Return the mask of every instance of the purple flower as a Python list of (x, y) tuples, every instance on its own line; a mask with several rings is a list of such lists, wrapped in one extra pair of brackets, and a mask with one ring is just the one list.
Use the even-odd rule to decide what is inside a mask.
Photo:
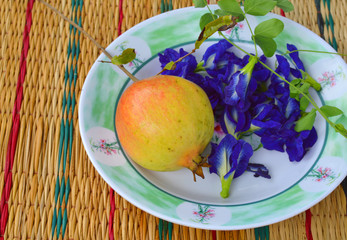
[(238, 71), (232, 75), (229, 85), (225, 87), (224, 94), (225, 92), (225, 97), (224, 102), (228, 105), (233, 106), (237, 106), (239, 111), (247, 111), (249, 108), (251, 103), (248, 98), (248, 96), (252, 95), (255, 90), (256, 90), (257, 86), (257, 82), (252, 76), (253, 69), (258, 58), (251, 57), (248, 64), (239, 71)]
[[(305, 71), (304, 65), (303, 64), (300, 58), (299, 57), (299, 53), (297, 52), (292, 52), (294, 53), (290, 53), (289, 55), (295, 64), (298, 69)], [(297, 50), (296, 46), (291, 44), (287, 44), (287, 50), (290, 51), (295, 51)]]
[(261, 142), (264, 148), (270, 150), (274, 150), (282, 152), (286, 151), (289, 157), (290, 161), (301, 161), (308, 149), (313, 146), (317, 139), (317, 134), (315, 129), (308, 131), (297, 132), (294, 130), (295, 126), (295, 122), (300, 118), (300, 109), (298, 101), (289, 97), (285, 98), (287, 99), (276, 100), (270, 103), (258, 105), (255, 109), (254, 116), (252, 122), (255, 134), (261, 137)]
[(231, 71), (234, 67), (240, 63), (241, 59), (239, 58), (233, 53), (227, 50), (233, 47), (227, 40), (223, 39), (207, 48), (207, 49), (203, 56), (204, 66), (208, 74), (213, 77), (218, 77), (218, 75), (222, 75), (227, 79)]
[[(295, 67), (290, 69), (292, 75), (296, 78), (302, 78), (302, 75), (301, 70), (304, 71), (305, 71), (304, 65), (299, 57), (299, 53), (297, 52), (292, 52), (294, 53), (290, 53), (289, 55), (294, 63)], [(290, 51), (294, 51), (298, 49), (293, 45), (291, 44), (287, 44), (287, 50)]]
[(269, 179), (271, 179), (271, 176), (269, 174), (269, 170), (262, 164), (253, 163), (249, 163), (247, 167), (246, 171), (255, 173), (254, 174), (254, 177), (258, 177), (260, 176)]
[(212, 144), (213, 150), (207, 162), (211, 165), (210, 169), (210, 173), (216, 173), (220, 178), (222, 186), (221, 197), (225, 198), (229, 196), (230, 185), (233, 179), (243, 174), (243, 173), (247, 168), (250, 157), (253, 155), (253, 151), (251, 145), (243, 140), (236, 140), (231, 134), (227, 134), (219, 144), (220, 145)]
[[(277, 75), (273, 74), (271, 77), (271, 81), (267, 91), (266, 91), (265, 95), (270, 98), (278, 97), (283, 94), (285, 93), (289, 93), (289, 88), (288, 84), (278, 77)], [(281, 76), (285, 79), (289, 81), (290, 73), (290, 65), (286, 58), (280, 55), (276, 55), (276, 60), (277, 58), (278, 65), (275, 71), (275, 72)]]
[(214, 110), (217, 105), (224, 105), (223, 98), (224, 98), (223, 87), (223, 83), (221, 79), (219, 78), (217, 78), (213, 79), (207, 76), (205, 77), (205, 81), (198, 85), (203, 88), (209, 98), (211, 105)]
[(240, 99), (236, 91), (236, 87), (239, 81), (240, 71), (237, 71), (232, 75), (231, 80), (228, 86), (226, 86), (224, 90), (225, 94), (225, 98), (224, 100), (226, 104), (233, 106), (237, 105), (237, 104)]
[(220, 120), (222, 129), (226, 133), (232, 134), (233, 136), (238, 137), (240, 132), (241, 133), (246, 131), (250, 128), (251, 124), (251, 115), (249, 111), (244, 112), (240, 111), (238, 111), (236, 107), (230, 106), (226, 106), (224, 112), (223, 118)]
[[(187, 79), (194, 82), (199, 85), (203, 82), (203, 78), (201, 75), (194, 72), (197, 66), (197, 62), (194, 56), (190, 55), (186, 57), (182, 60), (183, 61), (178, 62), (173, 70), (166, 70), (161, 74), (165, 75), (169, 75), (178, 76)], [(164, 68), (169, 62), (174, 61), (175, 61), (181, 57), (185, 56), (188, 52), (185, 51), (181, 48), (178, 52), (173, 49), (168, 48), (167, 47), (161, 55), (159, 52), (159, 60), (161, 64), (161, 67)]]
[(289, 157), (290, 161), (297, 161), (297, 162), (301, 161), (304, 156), (309, 149), (314, 145), (317, 140), (317, 133), (314, 127), (310, 130), (303, 131), (290, 138), (286, 141), (286, 151)]
[[(269, 78), (271, 74), (271, 71), (266, 68), (259, 62), (257, 63), (256, 63), (253, 70), (252, 77), (256, 79), (259, 82), (266, 82)], [(266, 58), (263, 54), (260, 58), (260, 62), (261, 61), (265, 63), (266, 63)]]
[(241, 111), (246, 111), (249, 109), (250, 105), (250, 101), (248, 101), (248, 96), (250, 96), (255, 90), (257, 86), (257, 84), (254, 78), (251, 77), (251, 73), (246, 74), (242, 74), (242, 72), (239, 76), (239, 80), (237, 84), (235, 89), (238, 96), (239, 96), (238, 109)]

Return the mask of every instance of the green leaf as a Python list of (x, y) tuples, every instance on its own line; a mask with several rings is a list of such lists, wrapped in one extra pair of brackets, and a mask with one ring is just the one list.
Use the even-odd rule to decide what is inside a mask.
[(297, 79), (293, 79), (291, 82), (291, 84), (296, 85), (300, 83), (301, 81), (301, 79), (295, 78)]
[(234, 16), (244, 16), (244, 13), (241, 8), (239, 2), (238, 2), (235, 0), (221, 0), (218, 2), (218, 6), (224, 11), (229, 12)]
[(245, 0), (244, 7), (245, 13), (256, 16), (263, 16), (270, 12), (276, 6), (277, 2), (272, 0)]
[(320, 91), (322, 89), (321, 85), (306, 72), (305, 72), (302, 70), (300, 70), (303, 76), (305, 82), (309, 83), (316, 91)]
[(289, 84), (290, 97), (295, 99), (299, 101), (300, 100), (299, 95), (300, 97), (300, 94), (297, 88), (299, 88), (299, 87), (301, 83), (301, 79), (293, 79), (291, 82), (290, 86)]
[(213, 20), (218, 18), (218, 16), (217, 15), (213, 15), (210, 13), (205, 13), (205, 14), (201, 16), (200, 21), (200, 28), (202, 31), (204, 27), (209, 23), (213, 21), (215, 21)]
[(302, 111), (306, 111), (307, 108), (310, 102), (309, 101), (306, 97), (301, 97), (299, 102), (300, 104), (300, 110)]
[(303, 93), (308, 93), (308, 91), (311, 86), (309, 83), (305, 82), (300, 86), (299, 90), (300, 89)]
[(277, 37), (283, 30), (284, 29), (284, 25), (282, 21), (278, 19), (270, 19), (265, 21), (264, 21), (257, 25), (254, 31), (254, 34), (259, 36), (273, 38)]
[(230, 12), (219, 9), (217, 9), (214, 11), (214, 15), (215, 14), (219, 16), (223, 16), (232, 15), (232, 13)]
[(339, 124), (335, 124), (335, 128), (336, 132), (338, 132), (346, 138), (347, 138), (347, 131), (345, 127), (340, 123)]
[(314, 124), (316, 116), (316, 109), (312, 109), (308, 114), (299, 119), (296, 123), (295, 127), (295, 131), (300, 132), (306, 130), (311, 130)]
[(244, 20), (244, 15), (238, 15), (238, 17), (235, 13), (219, 9), (217, 9), (214, 11), (214, 15), (215, 14), (219, 16), (225, 16), (229, 15), (236, 16), (239, 18), (235, 20), (238, 22), (239, 22), (243, 20)]
[(203, 66), (204, 65), (204, 61), (202, 59), (202, 61), (198, 63), (196, 69), (194, 70), (195, 74), (197, 72), (203, 71), (207, 71), (206, 70)]
[(207, 6), (207, 1), (205, 0), (193, 0), (193, 5), (194, 3), (195, 8), (205, 8), (203, 7)]
[(198, 49), (204, 41), (218, 31), (225, 30), (232, 27), (236, 24), (235, 18), (231, 16), (223, 16), (207, 24), (202, 31), (199, 36), (196, 42), (195, 43), (195, 49)]
[(165, 65), (164, 69), (170, 70), (174, 70), (176, 67), (176, 66), (175, 62), (171, 61)]
[(320, 108), (320, 109), (327, 117), (331, 117), (336, 116), (343, 114), (343, 111), (336, 107), (327, 105), (325, 105)]
[(255, 41), (259, 46), (262, 50), (265, 56), (268, 57), (272, 57), (274, 54), (277, 48), (277, 45), (275, 41), (271, 38), (260, 36), (255, 35), (254, 38)]
[(286, 0), (277, 0), (277, 2), (276, 6), (280, 8), (285, 12), (289, 12), (293, 10), (294, 10), (294, 6), (293, 5), (290, 1)]
[(130, 48), (126, 48), (119, 56), (114, 56), (111, 61), (113, 64), (117, 65), (121, 65), (126, 64), (134, 60), (136, 56), (135, 49)]
[(299, 92), (291, 91), (290, 92), (290, 97), (297, 100), (298, 102), (300, 99), (299, 94), (300, 96)]

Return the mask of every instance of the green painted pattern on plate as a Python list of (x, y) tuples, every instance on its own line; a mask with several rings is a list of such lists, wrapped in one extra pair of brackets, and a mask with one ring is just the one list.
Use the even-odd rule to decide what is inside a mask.
[(259, 221), (265, 221), (272, 218), (277, 218), (278, 216), (290, 214), (291, 209), (296, 209), (303, 205), (303, 203), (310, 203), (314, 199), (318, 198), (322, 194), (321, 192), (315, 193), (309, 193), (304, 191), (297, 185), (280, 195), (274, 198), (254, 204), (250, 205), (245, 205), (241, 207), (232, 207), (232, 216), (231, 220), (224, 225), (246, 225), (252, 222), (256, 219)]
[(98, 126), (106, 128), (113, 131), (114, 129), (113, 118), (114, 120), (114, 108), (117, 97), (121, 88), (124, 84), (127, 78), (118, 74), (108, 63), (98, 65), (91, 78), (92, 80), (89, 84), (88, 89), (85, 90), (88, 97), (88, 103), (84, 104), (84, 115), (85, 127), (86, 131), (93, 127)]
[[(347, 155), (347, 149), (346, 147), (347, 139), (345, 138), (340, 134), (336, 132), (333, 128), (329, 126), (329, 133), (328, 138), (331, 141), (327, 141), (327, 145), (325, 153), (325, 155), (330, 156), (335, 156), (340, 157), (346, 162), (347, 162), (347, 158), (343, 157)], [(341, 109), (346, 113), (347, 107), (347, 95), (345, 95), (340, 98), (336, 100), (328, 101), (326, 101), (327, 106), (328, 105), (337, 107)], [(347, 118), (344, 114), (339, 116), (331, 118), (329, 119), (331, 120), (335, 123), (340, 123), (344, 125), (345, 126), (347, 126)]]
[[(154, 24), (147, 25), (146, 28), (141, 28), (131, 35), (139, 37), (146, 41), (149, 46), (153, 55), (162, 51), (169, 46), (173, 46), (183, 42), (187, 42), (189, 41), (196, 40), (200, 31), (199, 24), (199, 18), (203, 13), (199, 11), (197, 12), (193, 11), (188, 15), (182, 12), (174, 16), (173, 15), (166, 18), (165, 21), (159, 21)], [(191, 23), (190, 28), (178, 27), (176, 26), (184, 26), (187, 22)]]
[[(293, 44), (296, 46), (298, 50), (303, 50), (324, 51), (330, 51), (324, 47), (319, 43), (315, 41), (307, 36), (306, 38), (302, 36), (303, 32), (298, 31), (296, 30), (295, 32), (295, 26), (291, 25), (286, 25), (286, 29), (275, 39), (277, 44), (281, 46), (283, 52), (285, 52), (288, 50), (282, 45), (286, 46), (286, 43)], [(322, 57), (327, 58), (334, 58), (334, 56), (327, 54), (315, 54), (304, 52), (299, 52), (299, 54), (303, 61), (305, 65), (306, 66), (311, 65), (321, 59)]]
[(152, 185), (146, 181), (143, 181), (143, 179), (128, 163), (122, 166), (114, 167), (107, 166), (103, 164), (98, 162), (98, 164), (106, 174), (107, 176), (112, 177), (112, 180), (117, 183), (117, 186), (122, 189), (127, 189), (127, 196), (137, 200), (141, 202), (141, 204), (148, 206), (152, 211), (159, 212), (164, 212), (169, 217), (179, 219), (176, 213), (176, 207), (185, 201), (172, 197), (164, 192), (156, 188)]

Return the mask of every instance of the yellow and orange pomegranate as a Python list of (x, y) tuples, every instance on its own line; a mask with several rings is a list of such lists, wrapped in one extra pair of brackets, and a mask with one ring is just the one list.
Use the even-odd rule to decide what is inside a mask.
[(134, 83), (125, 90), (120, 99), (117, 107), (115, 120), (117, 133), (121, 144), (123, 148), (133, 161), (145, 168), (157, 171), (173, 171), (184, 167), (188, 168), (197, 174), (203, 177), (201, 169), (202, 161), (201, 154), (209, 143), (213, 135), (214, 129), (214, 117), (212, 108), (209, 100), (205, 92), (197, 85), (180, 77), (164, 75), (159, 75), (143, 80)]

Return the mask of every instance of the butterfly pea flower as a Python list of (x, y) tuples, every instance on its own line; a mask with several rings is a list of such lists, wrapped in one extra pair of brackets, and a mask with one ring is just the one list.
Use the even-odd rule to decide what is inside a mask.
[[(222, 121), (229, 129), (229, 133), (232, 134), (239, 132), (244, 132), (248, 130), (250, 126), (251, 117), (249, 109), (253, 103), (254, 104), (268, 100), (266, 96), (263, 92), (257, 91), (259, 84), (265, 84), (264, 82), (268, 79), (270, 75), (270, 71), (265, 68), (253, 57), (246, 56), (243, 60), (245, 67), (242, 69), (247, 73), (251, 74), (242, 74), (241, 71), (234, 73), (229, 84), (225, 88), (225, 98), (224, 100), (227, 105), (226, 112)], [(264, 62), (266, 61), (266, 57), (261, 55), (260, 60)], [(245, 64), (247, 60), (249, 64)], [(235, 131), (230, 131), (231, 128)]]
[[(296, 161), (298, 162), (302, 160), (306, 152), (314, 145), (317, 140), (317, 134), (315, 128), (310, 129), (312, 130), (307, 130), (307, 132), (303, 132), (297, 133), (294, 129), (290, 129), (282, 128), (276, 131), (272, 128), (265, 132), (261, 137), (261, 142), (264, 148), (270, 150), (274, 150), (282, 152), (286, 152), (288, 156), (290, 161)], [(285, 150), (283, 149), (285, 145)]]
[(169, 48), (166, 48), (163, 53), (158, 53), (160, 64), (161, 62), (161, 68), (164, 68), (166, 65), (167, 64), (172, 61), (175, 61), (181, 57), (180, 54), (180, 53), (173, 49)]
[(240, 63), (241, 59), (239, 58), (233, 53), (229, 51), (227, 51), (233, 47), (232, 43), (231, 45), (227, 40), (223, 39), (207, 48), (207, 49), (203, 56), (204, 67), (209, 75), (212, 77), (218, 77), (218, 75), (223, 75), (227, 79), (228, 73), (232, 72), (231, 70), (235, 68)]
[(262, 104), (257, 104), (254, 108), (252, 112), (253, 114), (253, 116), (252, 116), (254, 120), (264, 120), (268, 115), (273, 108), (273, 105), (266, 103), (260, 103)]
[(292, 52), (292, 51), (296, 51), (297, 49), (295, 45), (291, 44), (287, 44), (287, 50), (291, 52), (289, 55), (295, 64), (297, 68), (303, 71), (305, 71), (305, 69), (304, 65), (299, 57), (299, 53), (297, 52)]
[(227, 105), (224, 110), (224, 114), (221, 120), (220, 119), (222, 129), (225, 133), (230, 134), (237, 138), (240, 136), (240, 133), (245, 132), (250, 128), (251, 124), (251, 115), (249, 111), (244, 112), (238, 111), (235, 107)]
[[(294, 68), (290, 68), (290, 71), (292, 75), (296, 78), (300, 78), (299, 79), (303, 78), (302, 72), (301, 71), (305, 72), (305, 69), (303, 64), (300, 58), (299, 57), (299, 53), (297, 52), (292, 52), (294, 53), (290, 53), (289, 55), (291, 59), (294, 63)], [(287, 44), (287, 50), (291, 52), (297, 50), (296, 46), (291, 44)]]
[[(294, 62), (295, 68), (291, 68), (291, 74), (296, 78), (301, 79), (305, 79), (305, 81), (309, 83), (316, 91), (320, 91), (321, 89), (321, 85), (315, 80), (311, 77), (305, 72), (305, 68), (303, 63), (299, 57), (299, 53), (297, 52), (293, 52), (289, 54), (293, 62)], [(289, 52), (298, 50), (297, 49), (296, 46), (291, 44), (287, 44), (287, 49)]]
[[(289, 77), (288, 73), (292, 74), (295, 78), (302, 78), (302, 74), (301, 71), (305, 71), (304, 65), (299, 57), (299, 53), (297, 52), (292, 52), (294, 53), (290, 53), (289, 55), (291, 59), (294, 64), (294, 68), (290, 67), (289, 64), (289, 63), (286, 58), (280, 55), (276, 55), (277, 60), (279, 63), (281, 67), (280, 72), (284, 73), (285, 77), (286, 75), (285, 79), (290, 80)], [(290, 51), (294, 51), (298, 49), (294, 46), (296, 45), (288, 44), (287, 45), (287, 50)]]
[[(271, 71), (266, 68), (259, 62), (257, 62), (254, 67), (252, 75), (253, 79), (254, 78), (259, 82), (266, 82), (269, 78), (271, 74)], [(266, 58), (263, 54), (259, 59), (260, 61), (265, 63), (266, 62)]]
[[(275, 71), (281, 75), (283, 77), (288, 80), (289, 80), (290, 70), (290, 65), (287, 59), (284, 57), (280, 55), (276, 55), (276, 59), (278, 63), (278, 66), (276, 70)], [(274, 76), (278, 77), (275, 75), (274, 75)]]
[[(269, 98), (288, 98), (288, 97), (290, 93), (289, 89), (289, 85), (276, 75), (274, 73), (271, 77), (270, 85), (269, 85), (267, 90), (264, 94)], [(284, 57), (280, 55), (276, 55), (276, 57), (278, 65), (275, 71), (278, 74), (290, 82), (295, 78), (302, 78), (302, 74), (300, 70), (296, 68), (295, 69), (290, 67), (290, 64), (288, 60)]]
[[(241, 74), (241, 73), (242, 72), (238, 71), (233, 74), (230, 82), (228, 86), (226, 86), (224, 90), (225, 96), (225, 100), (224, 100), (226, 104), (233, 106), (237, 105), (238, 102), (240, 98), (239, 97), (236, 91), (236, 87), (239, 81), (240, 81), (239, 78)], [(241, 76), (243, 78), (245, 78), (245, 76)], [(243, 80), (242, 78), (241, 81)]]
[[(262, 136), (266, 130), (274, 128), (274, 129), (278, 129), (282, 126), (280, 122), (281, 122), (282, 118), (282, 114), (273, 109), (274, 105), (272, 104), (266, 103), (262, 103), (264, 104), (259, 104), (255, 107), (253, 113), (252, 111), (253, 117), (251, 123), (251, 128), (255, 131), (258, 136)], [(279, 117), (275, 116), (279, 115)]]
[(302, 73), (299, 69), (295, 68), (290, 68), (291, 75), (295, 78), (301, 79), (303, 78), (303, 74)]
[(285, 146), (294, 138), (301, 133), (297, 133), (294, 129), (294, 122), (292, 121), (287, 121), (282, 125), (280, 125), (281, 123), (272, 120), (268, 120), (270, 121), (265, 122), (264, 126), (259, 125), (255, 122), (252, 122), (252, 124), (257, 125), (263, 130), (261, 131), (255, 131), (255, 135), (256, 134), (261, 137), (261, 142), (264, 148), (269, 150), (273, 150), (281, 152), (285, 152)]
[(217, 78), (213, 79), (208, 76), (206, 76), (204, 81), (203, 84), (198, 84), (206, 93), (209, 98), (212, 108), (215, 109), (217, 105), (221, 106), (224, 105), (223, 99), (224, 97), (223, 87), (223, 83), (221, 78)]
[[(186, 57), (181, 61), (177, 63), (176, 64), (175, 68), (171, 70), (166, 70), (161, 74), (177, 76), (187, 79), (188, 79), (199, 85), (203, 82), (203, 76), (194, 72), (197, 66), (197, 62), (194, 56), (190, 55)], [(170, 62), (178, 60), (181, 56), (182, 57), (189, 53), (185, 51), (184, 52), (183, 48), (179, 49), (179, 51), (177, 51), (173, 49), (169, 48), (165, 49), (163, 53), (158, 53), (160, 64), (161, 62), (161, 68), (163, 68)]]
[(266, 134), (272, 133), (276, 133), (280, 134), (281, 130), (286, 129), (290, 129), (294, 124), (300, 114), (299, 104), (295, 99), (287, 98), (287, 102), (283, 102), (280, 100), (275, 98), (274, 101), (257, 105), (254, 109), (253, 116), (252, 125), (257, 126), (255, 133), (262, 137)]
[(304, 156), (309, 149), (314, 145), (318, 138), (317, 133), (314, 127), (310, 130), (306, 130), (299, 133), (298, 133), (292, 137), (289, 138), (286, 142), (286, 151), (289, 157), (289, 160), (293, 162), (293, 161), (297, 161), (297, 162), (301, 161)]
[(300, 107), (298, 101), (287, 96), (287, 98), (277, 99), (269, 103), (259, 104), (255, 109), (253, 119), (251, 123), (255, 130), (254, 133), (261, 137), (261, 142), (264, 148), (270, 150), (274, 150), (287, 153), (290, 161), (301, 161), (308, 149), (313, 146), (317, 139), (317, 134), (315, 129), (299, 132), (295, 132), (295, 122), (300, 118)]
[(224, 78), (224, 81), (228, 83), (228, 79), (230, 79), (231, 74), (240, 69), (241, 64), (240, 66), (241, 60), (233, 53), (226, 52), (224, 53), (226, 54), (219, 58), (216, 58), (216, 55), (213, 55), (208, 58), (208, 62), (204, 61), (204, 65), (203, 66), (208, 74), (212, 77), (217, 77), (221, 74)]
[[(273, 98), (278, 96), (287, 92), (289, 92), (289, 88), (288, 84), (278, 77), (277, 75), (273, 74), (271, 77), (270, 84), (268, 87), (268, 89), (265, 94), (270, 98)], [(278, 65), (276, 69), (275, 68), (275, 72), (285, 79), (289, 81), (290, 81), (290, 65), (287, 59), (284, 57), (280, 55), (276, 55), (276, 57)]]
[(254, 124), (257, 126), (269, 128), (276, 128), (280, 126), (288, 128), (295, 124), (294, 123), (300, 116), (300, 109), (299, 102), (292, 98), (288, 97), (285, 99), (280, 99), (274, 98), (274, 100), (268, 103), (259, 104), (254, 108), (252, 124)]
[(265, 165), (257, 163), (249, 163), (246, 170), (247, 172), (251, 172), (254, 173), (254, 177), (263, 177), (269, 179), (271, 179), (271, 176), (269, 175), (269, 171)]
[(208, 161), (211, 166), (209, 169), (210, 173), (214, 173), (218, 175), (220, 179), (222, 188), (220, 194), (223, 198), (227, 198), (229, 196), (230, 186), (233, 179), (238, 177), (246, 171), (250, 158), (253, 154), (252, 148), (250, 144), (241, 139), (237, 141), (231, 134), (227, 134), (218, 145), (213, 144), (213, 149)]
[[(205, 77), (195, 72), (197, 65), (197, 61), (193, 55), (189, 55), (181, 61), (177, 63), (175, 69), (171, 70), (165, 70), (162, 74), (172, 75), (182, 77), (193, 82), (201, 87), (205, 91), (209, 98), (213, 109), (223, 103), (222, 99), (223, 99), (224, 94), (222, 89), (223, 85), (221, 75), (219, 78), (213, 79), (207, 76)], [(164, 50), (163, 54), (158, 54), (162, 69), (166, 66), (166, 64), (172, 61), (175, 61), (181, 57), (187, 54), (182, 48), (178, 51), (169, 48)]]
[(237, 64), (231, 64), (226, 67), (225, 72), (224, 72), (218, 74), (218, 78), (220, 78), (223, 82), (226, 85), (230, 84), (230, 82), (232, 78), (233, 74), (241, 69), (241, 65)]
[(225, 87), (224, 91), (225, 97), (224, 102), (229, 105), (233, 106), (237, 106), (239, 111), (247, 111), (250, 106), (250, 101), (248, 101), (248, 96), (252, 94), (256, 90), (257, 86), (257, 82), (252, 76), (253, 69), (258, 59), (254, 56), (249, 58), (249, 63), (239, 71), (233, 74), (230, 83)]
[[(256, 63), (253, 70), (251, 83), (255, 85), (252, 86), (256, 88), (256, 89), (253, 93), (253, 90), (251, 91), (252, 93), (247, 95), (248, 100), (251, 104), (251, 108), (253, 108), (258, 104), (266, 102), (270, 98), (265, 94), (268, 90), (268, 80), (269, 80), (271, 76), (271, 72), (267, 69), (266, 69), (260, 62)], [(266, 58), (264, 55), (260, 57), (260, 61), (265, 62), (266, 62)]]
[(289, 92), (290, 91), (286, 92), (281, 96), (279, 97), (274, 97), (269, 103), (272, 107), (271, 111), (269, 113), (272, 119), (275, 119), (282, 122), (287, 120), (294, 121), (298, 120), (300, 116), (300, 106), (299, 102), (295, 99), (290, 97)]

